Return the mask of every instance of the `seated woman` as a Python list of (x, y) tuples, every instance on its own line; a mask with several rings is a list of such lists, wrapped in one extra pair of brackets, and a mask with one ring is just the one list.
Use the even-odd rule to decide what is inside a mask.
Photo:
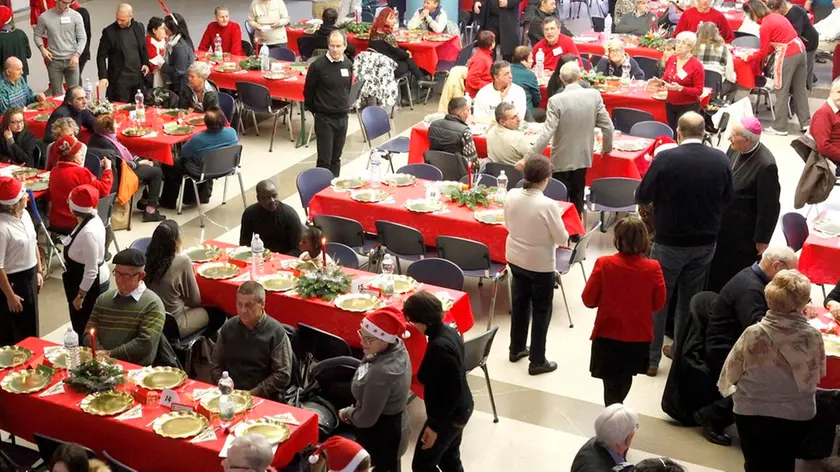
[[(412, 58), (411, 52), (399, 47), (394, 31), (398, 29), (398, 18), (393, 8), (385, 7), (378, 15), (371, 26), (369, 48), (394, 60), (397, 64), (394, 77), (399, 78), (410, 72), (409, 86), (413, 97), (419, 97), (419, 87), (428, 88), (434, 86), (434, 82), (426, 81), (423, 73)], [(410, 102), (405, 94), (402, 105), (407, 106)]]
[(167, 41), (168, 51), (167, 60), (160, 69), (168, 81), (170, 90), (181, 99), (185, 95), (189, 95), (190, 91), (188, 83), (188, 67), (195, 62), (196, 58), (194, 51), (195, 48), (192, 41), (184, 19), (180, 14), (174, 13), (164, 17), (164, 24), (168, 40)]
[(625, 52), (623, 42), (619, 39), (611, 39), (604, 44), (605, 54), (595, 67), (596, 72), (603, 74), (606, 76), (622, 77), (624, 73), (624, 68), (625, 64), (629, 64), (630, 68), (628, 72), (631, 78), (638, 80), (645, 80), (645, 75), (638, 63)]
[(186, 109), (190, 112), (203, 112), (212, 107), (219, 105), (218, 93), (218, 89), (208, 78), (211, 72), (210, 64), (204, 62), (194, 62), (188, 69), (188, 75), (187, 80), (189, 88), (189, 92), (180, 97), (180, 107)]
[(49, 465), (49, 472), (109, 472), (111, 469), (103, 462), (97, 459), (88, 459), (87, 452), (82, 447), (75, 443), (63, 443), (54, 452)]
[(66, 136), (58, 139), (52, 148), (58, 152), (60, 161), (51, 172), (47, 192), (50, 209), (49, 214), (50, 230), (62, 234), (68, 234), (78, 223), (70, 208), (68, 200), (71, 191), (78, 186), (88, 184), (94, 187), (102, 197), (111, 193), (113, 182), (113, 176), (110, 159), (102, 158), (102, 176), (100, 180), (83, 166), (85, 159), (87, 147), (73, 136)]
[[(338, 28), (337, 24), (339, 15), (335, 8), (325, 8), (321, 17), (322, 21), (321, 26), (312, 34), (313, 40), (313, 50), (321, 49), (328, 50), (328, 40), (331, 33)], [(355, 57), (356, 53), (355, 47), (348, 41), (345, 50), (345, 56), (351, 60)]]
[(494, 32), (485, 30), (478, 33), (473, 55), (469, 60), (467, 64), (468, 71), (465, 81), (465, 92), (474, 98), (480, 89), (493, 81), (490, 73), (490, 69), (494, 61), (493, 56), (496, 44)]
[(2, 124), (3, 138), (0, 142), (0, 161), (36, 168), (44, 168), (44, 163), (41, 157), (39, 145), (37, 140), (26, 124), (22, 108), (9, 108), (3, 116)]
[[(323, 237), (324, 237), (322, 232), (319, 228), (312, 226), (305, 228), (299, 246), (301, 252), (300, 259), (306, 261), (313, 261), (320, 266), (323, 264), (323, 257), (321, 254), (321, 245)], [(326, 258), (328, 266), (335, 263), (328, 254)]]
[(445, 32), (447, 28), (448, 20), (446, 13), (440, 6), (440, 0), (425, 0), (422, 8), (417, 10), (407, 24), (407, 28), (411, 30), (416, 29), (430, 31), (436, 33), (441, 33)]
[(105, 114), (97, 117), (95, 125), (95, 133), (88, 142), (88, 147), (110, 151), (121, 158), (136, 175), (142, 185), (149, 186), (144, 192), (143, 198), (137, 203), (137, 207), (143, 211), (143, 222), (150, 222), (164, 221), (165, 216), (159, 213), (158, 208), (160, 192), (162, 188), (163, 172), (160, 167), (150, 160), (134, 156), (116, 137), (116, 124), (111, 114)]
[(734, 67), (734, 61), (729, 49), (719, 32), (717, 25), (712, 22), (705, 22), (697, 29), (697, 43), (694, 49), (693, 54), (703, 65), (706, 71), (713, 71), (719, 73), (722, 79), (721, 88), (719, 91), (720, 95), (727, 98), (734, 94), (737, 87), (736, 83), (737, 79)]
[[(68, 136), (77, 137), (80, 130), (78, 125), (73, 119), (68, 117), (69, 118), (60, 118), (54, 121), (51, 127), (52, 133), (56, 140)], [(50, 171), (60, 160), (58, 149), (54, 145), (54, 141), (47, 146), (46, 152), (47, 156), (45, 167), (45, 170)]]
[(656, 15), (649, 10), (649, 0), (635, 0), (635, 10), (620, 17), (618, 24), (614, 27), (614, 32), (620, 34), (629, 34), (641, 36), (649, 32), (654, 29), (657, 19)]
[(639, 425), (639, 419), (636, 411), (619, 403), (615, 403), (605, 408), (596, 419), (594, 424), (595, 436), (587, 441), (576, 454), (571, 467), (571, 472), (611, 471), (615, 467), (626, 462), (626, 456)]
[(676, 39), (671, 38), (666, 41), (663, 45), (662, 53), (663, 53), (662, 57), (657, 63), (657, 70), (655, 76), (660, 79), (664, 74), (665, 66), (668, 60), (672, 56), (676, 53)]

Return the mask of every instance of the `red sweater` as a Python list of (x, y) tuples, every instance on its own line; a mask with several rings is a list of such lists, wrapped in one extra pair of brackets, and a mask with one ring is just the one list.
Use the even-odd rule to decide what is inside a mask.
[(816, 111), (812, 117), (810, 125), (810, 132), (814, 139), (819, 153), (837, 164), (840, 164), (840, 112), (835, 112), (830, 106), (827, 101)]
[(222, 46), (223, 52), (227, 52), (233, 55), (242, 56), (243, 54), (241, 43), (241, 29), (238, 23), (230, 21), (226, 27), (222, 28), (215, 21), (208, 24), (200, 43), (198, 47), (198, 51), (206, 52), (212, 47), (216, 34), (220, 34), (222, 41)]
[(87, 168), (72, 162), (60, 162), (51, 170), (48, 191), (48, 199), (50, 203), (49, 219), (51, 227), (63, 229), (73, 229), (78, 221), (69, 208), (68, 200), (70, 193), (75, 187), (86, 184), (90, 184), (98, 190), (101, 196), (106, 196), (111, 192), (113, 180), (112, 170), (104, 170), (101, 179), (97, 179)]
[(476, 48), (474, 54), (467, 63), (468, 71), (465, 80), (465, 91), (470, 94), (471, 98), (474, 99), (479, 90), (484, 86), (492, 82), (492, 78), (490, 74), (490, 69), (493, 63), (493, 59), (490, 51), (482, 48)]
[(753, 54), (749, 58), (750, 62), (757, 61), (761, 61), (768, 55), (775, 50), (773, 43), (779, 43), (786, 44), (792, 41), (794, 42), (788, 45), (785, 57), (789, 57), (804, 51), (802, 41), (793, 41), (799, 37), (797, 32), (787, 18), (777, 13), (771, 13), (760, 20), (760, 42), (761, 46), (758, 52)]
[(694, 7), (684, 11), (674, 31), (674, 36), (684, 31), (696, 32), (702, 22), (711, 22), (716, 24), (723, 39), (728, 43), (734, 40), (735, 36), (729, 23), (725, 16), (718, 10), (711, 8), (707, 13), (702, 13)]
[(684, 87), (682, 91), (668, 90), (667, 101), (673, 105), (686, 105), (695, 103), (699, 101), (702, 94), (705, 82), (705, 72), (702, 63), (696, 58), (692, 56), (683, 66), (684, 73), (681, 78), (677, 69), (677, 55), (673, 55), (666, 64), (662, 79), (667, 82), (680, 84)]
[(557, 41), (554, 45), (549, 45), (545, 39), (540, 40), (533, 48), (532, 52), (535, 58), (538, 50), (542, 50), (545, 56), (544, 63), (544, 69), (555, 70), (558, 62), (563, 55), (570, 54), (577, 56), (579, 65), (583, 65), (580, 59), (580, 54), (573, 40), (569, 37), (563, 34), (559, 34)]
[(653, 340), (653, 328), (652, 319), (653, 313), (662, 309), (666, 300), (666, 287), (660, 264), (655, 260), (637, 256), (629, 256), (618, 253), (598, 258), (582, 294), (582, 299), (586, 307), (598, 309), (591, 338), (600, 337), (629, 342), (644, 342)]

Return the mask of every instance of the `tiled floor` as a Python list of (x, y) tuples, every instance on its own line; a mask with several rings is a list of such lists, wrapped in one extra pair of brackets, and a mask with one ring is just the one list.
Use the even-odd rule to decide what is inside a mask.
[[(567, 471), (577, 449), (593, 432), (592, 421), (601, 409), (602, 385), (588, 374), (590, 335), (595, 312), (584, 307), (579, 296), (585, 282), (579, 272), (575, 271), (563, 278), (575, 327), (570, 330), (559, 291), (555, 298), (555, 319), (549, 333), (548, 356), (561, 366), (556, 373), (535, 377), (527, 376), (526, 363), (511, 364), (505, 359), (509, 328), (508, 301), (501, 294), (494, 323), (501, 328), (488, 363), (500, 421), (493, 423), (487, 387), (479, 371), (470, 375), (477, 410), (465, 433), (462, 453), (466, 470), (505, 471), (516, 470)], [(691, 471), (742, 470), (742, 459), (738, 445), (726, 448), (706, 443), (695, 428), (678, 427), (663, 414), (659, 405), (669, 365), (665, 359), (658, 377), (637, 376), (627, 402), (643, 416), (630, 456), (634, 461), (652, 455), (668, 455), (687, 465)], [(303, 214), (294, 184), (297, 173), (315, 165), (315, 144), (296, 150), (281, 126), (273, 153), (267, 153), (270, 122), (260, 124), (262, 135), (257, 137), (251, 132), (241, 138), (243, 145), (243, 176), (249, 203), (254, 201), (254, 185), (267, 177), (276, 183), (284, 200)], [(217, 187), (210, 205), (206, 205), (207, 227), (201, 229), (195, 208), (187, 208), (181, 216), (172, 211), (166, 213), (181, 224), (185, 246), (210, 238), (237, 243), (242, 206), (236, 182), (231, 181), (226, 204), (222, 205), (221, 182)], [(56, 269), (41, 294), (41, 335), (60, 342), (61, 327), (69, 321), (61, 285), (60, 272)], [(793, 194), (803, 163), (788, 145), (792, 138), (763, 137), (775, 154), (780, 172), (783, 212), (792, 211)], [(196, 41), (212, 17), (212, 6), (196, 0), (169, 0), (166, 6), (183, 14)], [(342, 172), (348, 174), (362, 172), (367, 160), (357, 120), (352, 116)], [(491, 287), (467, 283), (477, 322), (467, 338), (484, 331)], [(93, 52), (98, 44), (99, 31), (112, 21), (117, 0), (93, 0), (84, 5), (93, 13)], [(398, 112), (393, 126), (399, 134), (437, 108), (435, 104)], [(596, 257), (613, 252), (611, 234), (596, 234), (584, 265), (588, 274)], [(135, 239), (151, 235), (155, 225), (139, 223), (129, 232), (117, 232), (119, 247), (126, 247)], [(32, 71), (29, 80), (36, 91), (46, 87), (46, 73), (38, 56), (29, 61)], [(136, 19), (144, 22), (152, 15), (162, 16), (158, 3), (149, 1), (134, 5)], [(827, 95), (827, 67), (819, 64), (820, 88), (811, 95), (812, 111)], [(287, 2), (293, 21), (310, 17), (310, 2)], [(414, 401), (410, 407), (415, 438), (424, 417), (422, 402)], [(242, 22), (247, 15), (247, 2), (242, 0), (230, 7), (233, 20)], [(578, 33), (588, 29), (588, 18), (568, 23)], [(31, 37), (27, 14), (18, 15), (18, 21)], [(96, 79), (96, 64), (90, 62), (84, 76)], [(780, 229), (773, 238), (773, 244), (785, 244)], [(840, 206), (836, 193), (826, 206)], [(397, 157), (395, 167), (405, 163), (406, 156)], [(813, 300), (820, 301), (822, 296), (816, 288)], [(408, 469), (410, 462), (410, 451), (403, 460)], [(769, 113), (760, 117), (769, 125)], [(295, 133), (300, 123), (295, 119)]]

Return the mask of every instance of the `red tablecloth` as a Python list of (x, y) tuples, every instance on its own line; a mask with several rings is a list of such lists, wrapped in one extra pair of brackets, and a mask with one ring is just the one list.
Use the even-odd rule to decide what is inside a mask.
[[(187, 439), (165, 438), (156, 434), (148, 423), (170, 410), (156, 405), (144, 406), (142, 418), (120, 421), (112, 417), (93, 416), (82, 411), (78, 404), (85, 397), (66, 386), (65, 393), (43, 397), (36, 393), (26, 395), (9, 393), (0, 390), (0, 428), (32, 442), (34, 432), (60, 439), (83, 444), (99, 454), (104, 450), (128, 466), (141, 471), (179, 472), (186, 471), (212, 471), (221, 469), (219, 455), (226, 438), (222, 430), (217, 431), (216, 441), (192, 443)], [(315, 413), (266, 400), (245, 415), (249, 420), (289, 412), (300, 422), (299, 426), (291, 425), (291, 437), (278, 447), (272, 465), (278, 468), (286, 466), (297, 452), (318, 441), (318, 422)], [(33, 351), (37, 364), (41, 362), (44, 347), (55, 345), (37, 338), (28, 338), (18, 344)], [(186, 403), (186, 396), (198, 388), (207, 388), (211, 385), (188, 380), (179, 391), (182, 403)], [(140, 368), (132, 364), (120, 362), (127, 371)], [(63, 378), (64, 373), (58, 373), (54, 382)], [(4, 377), (9, 371), (0, 371), (0, 377)], [(129, 388), (121, 385), (120, 390)]]
[[(305, 81), (305, 75), (298, 72), (291, 72), (292, 78), (284, 80), (271, 80), (264, 78), (263, 73), (258, 70), (241, 71), (224, 73), (218, 72), (213, 67), (209, 79), (213, 81), (219, 88), (232, 90), (236, 90), (236, 82), (249, 82), (259, 84), (267, 87), (272, 98), (277, 99), (300, 102), (304, 101), (303, 93)], [(234, 56), (229, 61), (238, 62), (248, 58), (244, 57)]]
[[(645, 138), (632, 138), (645, 140), (650, 143), (644, 150), (632, 152), (613, 150), (608, 156), (603, 157), (599, 154), (594, 154), (592, 167), (587, 171), (587, 186), (595, 179), (607, 177), (625, 177), (639, 180), (645, 174), (650, 165), (649, 156), (654, 142)], [(428, 133), (428, 128), (424, 122), (420, 122), (412, 128), (410, 138), (408, 163), (424, 163), (423, 153), (430, 148)], [(482, 135), (473, 136), (479, 158), (484, 158), (488, 156), (486, 137)], [(543, 152), (547, 157), (551, 151), (549, 147)], [(626, 139), (623, 134), (619, 139)]]
[[(840, 389), (840, 357), (836, 357), (832, 355), (826, 355), (826, 376), (820, 380), (818, 387), (828, 389)], [(821, 306), (818, 310), (818, 314), (817, 318), (824, 323), (824, 327), (819, 329), (824, 333), (830, 330), (837, 331), (837, 324), (829, 312)]]
[[(32, 192), (36, 199), (40, 199), (42, 197), (46, 195), (46, 190), (41, 190), (43, 191), (40, 191)], [(14, 164), (6, 163), (0, 163), (0, 168), (7, 167), (12, 165)], [(45, 170), (44, 172), (43, 170), (38, 173), (41, 174), (45, 172)]]
[(840, 237), (833, 237), (829, 238), (814, 234), (810, 234), (804, 244), (800, 254), (799, 270), (810, 279), (811, 283), (835, 285), (840, 278)]
[[(453, 61), (457, 58), (457, 55), (461, 48), (460, 39), (457, 35), (447, 41), (432, 41), (400, 42), (399, 45), (403, 48), (411, 52), (414, 60), (418, 67), (430, 74), (434, 74), (437, 64), (440, 60)], [(287, 47), (299, 55), (300, 54), (297, 44), (297, 38), (305, 34), (303, 29), (290, 28), (286, 27), (288, 42)], [(358, 39), (351, 33), (347, 35), (348, 41), (356, 49), (357, 53), (368, 49), (370, 42), (366, 39)]]
[[(204, 130), (203, 124), (196, 126), (193, 134), (176, 136), (164, 134), (163, 129), (163, 124), (176, 120), (178, 118), (159, 115), (157, 107), (147, 107), (146, 112), (146, 121), (144, 126), (153, 128), (157, 134), (153, 136), (141, 137), (126, 137), (118, 130), (117, 135), (118, 140), (135, 155), (160, 162), (167, 165), (173, 165), (173, 147), (188, 140), (194, 134)], [(46, 132), (46, 121), (34, 121), (35, 116), (43, 112), (35, 111), (25, 111), (25, 117), (27, 125), (36, 137), (43, 139)], [(129, 111), (115, 111), (114, 117), (121, 131), (128, 126)], [(87, 130), (81, 129), (79, 139), (86, 143), (92, 134)]]
[[(384, 220), (413, 227), (422, 234), (426, 245), (434, 246), (437, 236), (454, 236), (478, 241), (488, 246), (491, 260), (505, 262), (505, 245), (508, 233), (504, 225), (486, 225), (475, 220), (472, 209), (452, 203), (447, 205), (447, 211), (438, 213), (418, 213), (407, 210), (403, 205), (407, 199), (425, 198), (425, 190), (422, 180), (415, 185), (404, 187), (382, 187), (394, 196), (394, 203), (369, 204), (358, 202), (350, 198), (348, 192), (340, 192), (327, 188), (316, 194), (310, 202), (310, 216), (322, 214), (341, 216), (357, 220), (368, 234), (376, 234), (375, 221)], [(570, 202), (557, 202), (563, 212), (563, 220), (569, 234), (573, 235), (586, 233), (577, 213)], [(495, 204), (490, 208), (499, 208)]]

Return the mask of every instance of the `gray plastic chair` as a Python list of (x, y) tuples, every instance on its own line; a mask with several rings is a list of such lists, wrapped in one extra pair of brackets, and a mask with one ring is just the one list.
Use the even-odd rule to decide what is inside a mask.
[(327, 242), (327, 253), (338, 265), (352, 269), (359, 269), (359, 261), (358, 256), (352, 248), (344, 244), (333, 242)]
[(257, 136), (259, 136), (259, 130), (256, 117), (256, 113), (268, 114), (274, 116), (269, 152), (273, 152), (273, 144), (279, 117), (288, 115), (287, 119), (290, 136), (290, 140), (294, 143), (294, 137), (292, 129), (292, 108), (290, 102), (280, 101), (273, 100), (267, 87), (259, 84), (240, 81), (236, 83), (236, 88), (241, 111), (239, 123), (241, 134), (245, 134), (244, 118), (242, 118), (246, 112), (250, 112), (252, 117), (255, 131)]
[(205, 182), (223, 178), (224, 184), (222, 204), (226, 204), (227, 181), (228, 177), (236, 175), (238, 179), (243, 203), (243, 209), (247, 207), (247, 203), (240, 165), (242, 150), (242, 145), (234, 145), (212, 150), (202, 156), (199, 172), (194, 172), (186, 168), (179, 189), (177, 205), (177, 214), (182, 214), (183, 196), (186, 182), (189, 178), (192, 182), (200, 218), (200, 226), (204, 229), (204, 215), (198, 191), (198, 184)]
[(732, 46), (736, 47), (751, 48), (758, 49), (761, 45), (760, 40), (757, 36), (749, 35), (737, 37), (731, 42)]
[[(547, 186), (543, 193), (545, 196), (557, 201), (567, 201), (568, 197), (568, 192), (566, 186), (560, 181), (551, 177)], [(522, 179), (516, 184), (516, 188), (523, 188), (526, 180)]]
[(223, 92), (219, 92), (218, 95), (219, 106), (226, 118), (229, 124), (233, 127), (233, 120), (236, 103), (234, 98), (230, 94)]
[(450, 181), (458, 181), (467, 174), (467, 166), (463, 158), (451, 153), (442, 151), (428, 150), (424, 152), (424, 162), (437, 168), (441, 171), (443, 180)]
[(329, 241), (340, 243), (355, 249), (361, 255), (368, 256), (373, 248), (378, 244), (377, 240), (366, 237), (363, 227), (358, 221), (345, 217), (330, 215), (315, 215), (313, 218), (313, 224), (323, 232), (325, 238)]
[(106, 254), (111, 241), (113, 243), (117, 252), (121, 251), (119, 245), (115, 237), (113, 228), (111, 224), (111, 219), (113, 208), (117, 195), (116, 193), (112, 193), (99, 199), (97, 205), (97, 210), (99, 218), (101, 219), (106, 230)]
[(396, 256), (397, 273), (401, 274), (400, 258), (412, 261), (420, 260), (425, 258), (431, 253), (433, 258), (434, 251), (430, 251), (426, 246), (422, 235), (419, 231), (411, 227), (404, 225), (387, 221), (377, 220), (375, 224), (379, 240), (388, 252)]
[(631, 127), (629, 134), (633, 136), (654, 139), (664, 136), (673, 139), (674, 137), (674, 131), (670, 127), (670, 126), (664, 123), (656, 121), (643, 121), (635, 124)]
[[(361, 121), (363, 133), (371, 150), (376, 150), (385, 153), (384, 159), (388, 160), (391, 172), (394, 172), (394, 167), (391, 158), (391, 154), (398, 153), (407, 153), (409, 150), (409, 138), (404, 136), (391, 137), (391, 122), (385, 109), (379, 106), (368, 106), (361, 110)], [(380, 145), (374, 147), (372, 141), (386, 134), (389, 140)], [(370, 156), (368, 159), (368, 167), (370, 164)]]
[(296, 61), (296, 57), (295, 52), (285, 47), (277, 47), (275, 48), (269, 48), (269, 56), (273, 59), (281, 61), (294, 62)]
[(428, 258), (411, 263), (406, 272), (406, 275), (413, 278), (419, 282), (449, 289), (463, 291), (464, 281), (465, 277), (463, 272), (454, 262), (440, 258)]
[(397, 173), (408, 174), (412, 175), (419, 179), (430, 181), (439, 181), (443, 180), (443, 175), (439, 168), (432, 165), (423, 163), (417, 164), (410, 164), (400, 167), (397, 171)]
[(640, 181), (635, 179), (615, 177), (603, 178), (594, 180), (591, 185), (589, 199), (590, 211), (596, 211), (600, 212), (600, 226), (602, 232), (606, 232), (607, 228), (604, 219), (604, 214), (610, 212), (614, 213), (623, 212), (632, 212), (636, 211), (635, 193)]
[(712, 88), (712, 97), (717, 98), (721, 91), (723, 82), (723, 78), (721, 74), (715, 71), (709, 70), (705, 70), (704, 86)]
[(508, 190), (514, 189), (516, 185), (523, 177), (522, 173), (511, 164), (488, 162), (484, 165), (484, 173), (498, 177), (503, 169), (508, 179)]
[(642, 110), (624, 107), (616, 107), (613, 111), (612, 116), (615, 129), (629, 134), (634, 124), (644, 121), (653, 121), (654, 117), (652, 114)]
[(656, 76), (659, 60), (643, 56), (635, 56), (634, 59), (645, 74), (645, 79), (649, 80), (650, 79)]
[(137, 250), (145, 254), (150, 243), (152, 238), (150, 237), (143, 237), (145, 238), (140, 238), (132, 242), (129, 248)]
[[(483, 185), (487, 187), (498, 187), (498, 182), (496, 177), (489, 174), (482, 173), (474, 176), (473, 181), (473, 185)], [(464, 175), (459, 181), (462, 183), (468, 183), (468, 176)]]
[(103, 450), (103, 456), (113, 472), (139, 472), (135, 469), (131, 468), (115, 459), (105, 450)]
[(464, 360), (465, 371), (468, 373), (479, 367), (483, 371), (494, 415), (494, 423), (498, 423), (498, 418), (495, 401), (490, 380), (487, 366), (487, 362), (498, 327), (491, 329), (475, 338), (465, 341), (464, 346), (465, 351)]
[(571, 250), (558, 247), (555, 254), (556, 264), (556, 286), (560, 287), (568, 317), (570, 329), (574, 327), (561, 276), (569, 273), (571, 269), (575, 264), (579, 264), (584, 278), (584, 283), (588, 280), (583, 265), (586, 256), (585, 252), (593, 236), (597, 230), (601, 228), (601, 223), (599, 222), (583, 236), (575, 246)]
[(305, 170), (299, 174), (296, 179), (296, 185), (303, 209), (308, 216), (309, 213), (309, 204), (314, 195), (330, 186), (331, 182), (334, 177), (330, 170), (323, 168), (316, 167)]

